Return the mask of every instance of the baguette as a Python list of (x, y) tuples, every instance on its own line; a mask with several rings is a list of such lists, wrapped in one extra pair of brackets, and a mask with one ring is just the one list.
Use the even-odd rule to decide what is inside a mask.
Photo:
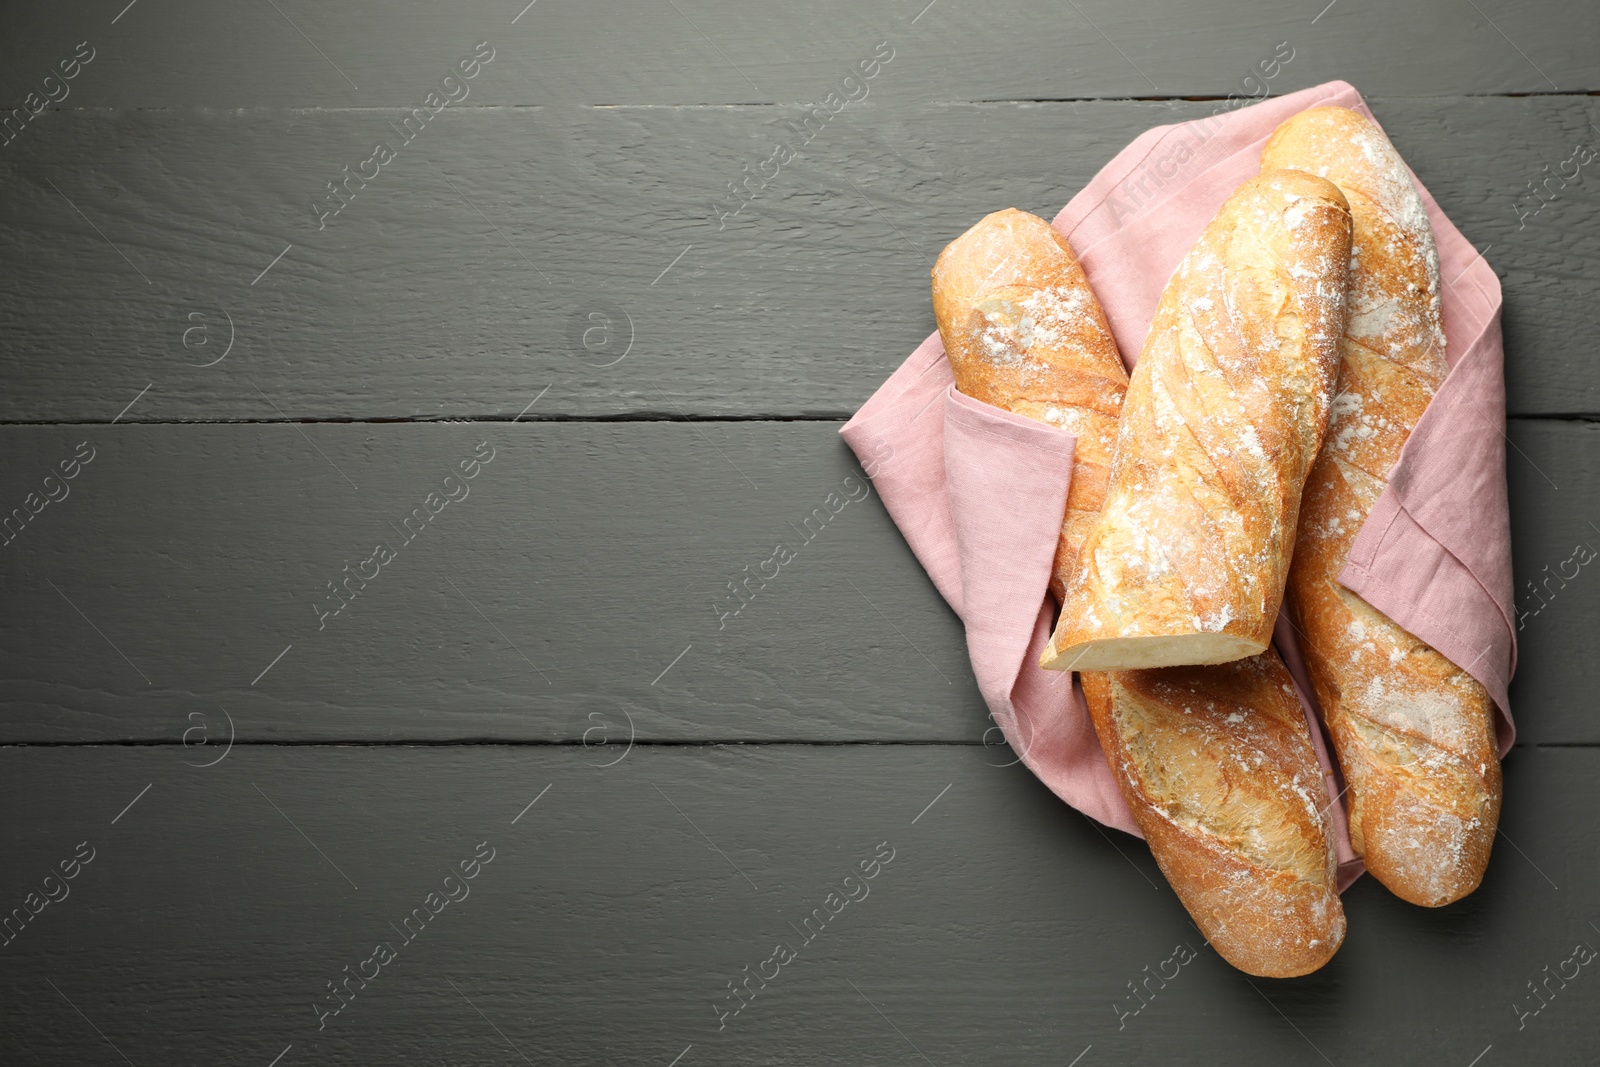
[(959, 391), (984, 403), (1057, 427), (1076, 436), (1071, 483), (1049, 586), (1059, 603), (1085, 532), (1103, 502), (1119, 412), (1128, 378), (1103, 312), (1068, 242), (1039, 217), (1012, 208), (988, 215), (944, 249), (932, 270), (933, 303), (941, 337)]
[(1303, 112), (1280, 125), (1263, 149), (1263, 169), (1285, 167), (1321, 174), (1342, 189), (1350, 206), (1354, 231), (1348, 321), (1341, 343), (1340, 377), (1325, 444), (1307, 481), (1290, 582), (1309, 672), (1349, 788), (1347, 806), (1352, 846), (1383, 885), (1411, 903), (1438, 907), (1467, 895), (1480, 884), (1496, 833), (1502, 786), (1491, 698), (1478, 681), (1337, 582), (1340, 571), (1406, 440), (1447, 372), (1437, 253), (1422, 201), (1399, 154), (1376, 125), (1348, 108), (1322, 107)]
[(1290, 676), (1274, 650), (1226, 664), (1080, 675), (1086, 701), (1115, 778), (1164, 875), (1209, 943), (1234, 967), (1259, 977), (1295, 977), (1319, 969), (1341, 945), (1347, 925), (1337, 889), (1337, 860), (1324, 778)]
[(1350, 224), (1344, 198), (1332, 184), (1308, 174), (1281, 171), (1247, 181), (1231, 196), (1177, 269), (1164, 292), (1130, 385), (1119, 429), (1105, 507), (1085, 539), (1056, 630), (1040, 662), (1049, 669), (1113, 670), (1230, 661), (1262, 652), (1269, 643), (1285, 585), (1303, 482), (1321, 441), (1337, 363), (1337, 339), (1342, 331)]
[[(1112, 770), (1162, 869), (1203, 932), (1231, 963), (1256, 975), (1287, 976), (1315, 970), (1338, 948), (1345, 924), (1337, 895), (1325, 802), (1318, 807), (1308, 799), (1324, 795), (1320, 767), (1284, 669), (1271, 652), (1239, 664), (1110, 675), (1082, 675), (1088, 706)], [(958, 390), (990, 404), (1063, 427), (1080, 435), (1052, 588), (1068, 574), (1076, 551), (1075, 534), (1093, 522), (1103, 499), (1105, 470), (1126, 378), (1097, 302), (1067, 243), (1040, 220), (1017, 210), (991, 214), (943, 251), (934, 270), (934, 305)], [(1079, 307), (1076, 317), (1041, 317), (1037, 308)]]

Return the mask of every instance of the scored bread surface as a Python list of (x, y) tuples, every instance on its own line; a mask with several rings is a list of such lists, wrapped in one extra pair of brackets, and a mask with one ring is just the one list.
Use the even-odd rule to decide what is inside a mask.
[(1131, 380), (1118, 432), (1104, 509), (1087, 532), (1043, 666), (1058, 669), (1121, 669), (1230, 661), (1261, 652), (1269, 643), (1287, 577), (1302, 489), (1324, 432), (1343, 326), (1351, 228), (1345, 199), (1333, 184), (1311, 174), (1282, 170), (1247, 181), (1231, 196), (1171, 277)]
[(1293, 977), (1319, 969), (1341, 946), (1346, 922), (1337, 889), (1337, 862), (1325, 781), (1292, 680), (1274, 650), (1258, 655), (1224, 664), (1081, 675), (1085, 698), (1112, 771), (1160, 867), (1206, 939), (1232, 966), (1261, 977)]
[(1325, 443), (1306, 486), (1290, 583), (1305, 659), (1345, 777), (1351, 842), (1373, 874), (1396, 894), (1414, 903), (1436, 906), (1461, 898), (1479, 885), (1495, 836), (1502, 793), (1492, 700), (1481, 683), (1337, 582), (1353, 544), (1406, 440), (1447, 372), (1437, 252), (1422, 200), (1403, 161), (1379, 128), (1349, 108), (1323, 107), (1303, 112), (1280, 125), (1263, 149), (1263, 168), (1291, 168), (1327, 177), (1345, 193), (1353, 220), (1352, 268), (1339, 378)]
[(1104, 500), (1117, 422), (1128, 378), (1103, 312), (1068, 242), (1039, 217), (1012, 208), (990, 214), (945, 248), (933, 269), (933, 302), (941, 336), (959, 391), (980, 401), (1059, 428), (1076, 436), (1071, 481), (1050, 586), (1059, 601), (1083, 535)]
[[(1325, 788), (1303, 716), (1273, 652), (1237, 664), (1082, 677), (1091, 715), (1116, 778), (1166, 876), (1207, 937), (1233, 965), (1262, 976), (1300, 975), (1325, 963), (1341, 943), (1345, 921), (1337, 893)], [(1077, 542), (1101, 505), (1125, 376), (1099, 306), (1065, 241), (1033, 215), (1008, 210), (990, 215), (943, 252), (934, 273), (935, 309), (958, 389), (980, 400), (1077, 433), (1072, 485), (1052, 586), (1056, 592), (1071, 568)]]

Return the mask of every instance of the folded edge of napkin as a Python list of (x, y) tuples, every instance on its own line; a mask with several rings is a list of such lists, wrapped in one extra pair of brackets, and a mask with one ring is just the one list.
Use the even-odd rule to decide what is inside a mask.
[(1071, 479), (1076, 438), (1048, 424), (998, 409), (960, 393), (952, 383), (946, 388), (943, 459), (962, 575), (962, 618), (976, 678), (993, 716), (1021, 760), (1058, 796), (1098, 821), (1137, 834), (1138, 829), (1108, 765), (1074, 675), (1038, 666), (1054, 625), (1054, 604), (1047, 592)]

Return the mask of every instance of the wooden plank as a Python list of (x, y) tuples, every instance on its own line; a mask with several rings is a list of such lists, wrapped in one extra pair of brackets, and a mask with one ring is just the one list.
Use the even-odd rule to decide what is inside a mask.
[[(0, 1043), (5, 1061), (42, 1064), (258, 1063), (392, 1062), (730, 1064), (773, 1058), (797, 1064), (947, 1063), (1094, 1064), (1470, 1062), (1492, 1044), (1494, 1062), (1573, 1063), (1594, 1043), (1598, 984), (1581, 968), (1519, 1029), (1514, 1005), (1539, 1006), (1524, 984), (1555, 973), (1579, 940), (1596, 945), (1588, 887), (1597, 877), (1600, 751), (1520, 751), (1508, 765), (1504, 830), (1481, 891), (1439, 912), (1404, 905), (1368, 878), (1345, 896), (1351, 933), (1326, 969), (1299, 981), (1246, 980), (1205, 947), (1138, 841), (1094, 828), (1019, 769), (987, 766), (980, 748), (941, 746), (638, 748), (614, 768), (595, 770), (574, 749), (239, 746), (216, 768), (189, 769), (179, 748), (0, 749), (9, 822), (6, 906), (20, 905), (84, 841), (95, 857), (5, 948), (0, 987), (11, 1010)], [(797, 953), (720, 1032), (715, 1006), (785, 940)], [(316, 1005), (346, 966), (370, 979), (319, 1032)], [(804, 942), (802, 922), (834, 889), (858, 899)], [(405, 942), (401, 921), (447, 887), (457, 898)], [(1135, 1016), (1129, 985), (1161, 970), (1173, 976)], [(469, 881), (444, 878), (482, 842), (494, 857)], [(893, 858), (868, 881), (842, 881), (881, 848)], [(395, 950), (387, 966), (365, 965), (379, 941)], [(1184, 967), (1169, 963), (1178, 944), (1196, 953)]]
[(909, 101), (1214, 95), (1251, 92), (1274, 54), (1294, 57), (1265, 83), (1278, 91), (1342, 77), (1373, 93), (1403, 95), (1600, 90), (1600, 70), (1587, 43), (1600, 36), (1600, 18), (1591, 8), (1548, 0), (1497, 0), (1477, 7), (1438, 1), (1391, 6), (1313, 3), (1286, 5), (1268, 0), (1209, 0), (1155, 9), (1103, 0), (1051, 8), (1020, 0), (973, 5), (938, 3), (857, 4), (831, 0), (800, 6), (740, 4), (731, 0), (593, 5), (472, 0), (452, 4), (332, 5), (298, 0), (235, 10), (199, 3), (63, 4), (11, 14), (0, 62), (8, 99), (18, 103), (85, 37), (97, 47), (97, 57), (72, 85), (69, 106), (246, 108), (398, 105), (416, 102), (476, 40), (489, 39), (498, 51), (493, 68), (473, 86), (470, 101), (499, 105), (558, 102), (679, 104), (810, 101), (821, 97), (882, 39), (897, 51), (893, 76), (877, 91)]
[[(11, 708), (0, 731), (8, 739), (175, 739), (198, 713), (220, 730), (225, 708), (242, 737), (279, 740), (511, 738), (626, 743), (632, 723), (641, 739), (976, 739), (988, 724), (967, 663), (962, 628), (918, 567), (830, 423), (524, 423), (516, 424), (5, 427), (5, 501), (16, 507), (85, 439), (96, 456), (1, 553), (10, 608), (0, 623), (0, 694)], [(762, 588), (761, 565), (782, 540), (796, 555)], [(457, 469), (486, 440), (495, 457), (468, 482)], [(755, 574), (747, 605), (726, 584)]]
[(1595, 694), (1600, 692), (1600, 665), (1591, 651), (1595, 634), (1600, 631), (1600, 568), (1592, 565), (1600, 556), (1600, 511), (1596, 494), (1600, 479), (1600, 426), (1592, 422), (1513, 422), (1507, 457), (1518, 618), (1518, 663), (1510, 696), (1521, 742), (1567, 744), (1594, 742)]
[[(380, 110), (68, 111), (0, 154), (0, 248), (14, 268), (0, 334), (13, 385), (0, 399), (0, 421), (109, 421), (150, 385), (123, 420), (182, 420), (513, 417), (538, 390), (551, 389), (534, 415), (848, 416), (933, 327), (926, 281), (932, 256), (984, 212), (1010, 204), (1050, 215), (1129, 139), (1150, 125), (1209, 114), (1216, 104), (1137, 101), (1051, 104), (889, 105), (872, 98), (834, 118), (740, 215), (725, 220), (727, 184), (764, 159), (801, 113), (795, 108), (479, 108), (441, 114), (405, 144), (389, 130), (400, 113)], [(1504, 278), (1511, 411), (1526, 415), (1600, 413), (1600, 371), (1586, 343), (1595, 326), (1584, 266), (1600, 256), (1600, 206), (1591, 183), (1575, 182), (1535, 215), (1529, 184), (1594, 136), (1581, 98), (1376, 99), (1373, 105), (1418, 173)], [(384, 137), (403, 147), (321, 230), (312, 203)]]
[[(600, 763), (630, 736), (649, 740), (978, 741), (990, 725), (969, 669), (961, 625), (934, 590), (878, 502), (869, 492), (833, 423), (542, 423), (0, 427), (0, 502), (16, 508), (86, 439), (95, 456), (0, 553), (9, 610), (0, 621), (0, 741), (178, 741), (195, 725), (194, 742), (225, 737), (228, 713), (240, 739), (295, 741), (589, 740)], [(1525, 587), (1522, 663), (1511, 694), (1526, 743), (1600, 743), (1592, 702), (1600, 677), (1588, 644), (1600, 621), (1593, 569), (1569, 561), (1580, 541), (1599, 547), (1600, 425), (1514, 421), (1509, 459), (1517, 574), (1546, 583), (1547, 608)], [(416, 534), (401, 524), (434, 492), (465, 492)], [(443, 482), (486, 439), (496, 456), (470, 481)], [(742, 609), (727, 583), (759, 574)], [(795, 550), (791, 563), (763, 567), (779, 541)], [(338, 615), (326, 584), (337, 579), (349, 604)], [(371, 553), (380, 541), (397, 552), (387, 565)]]

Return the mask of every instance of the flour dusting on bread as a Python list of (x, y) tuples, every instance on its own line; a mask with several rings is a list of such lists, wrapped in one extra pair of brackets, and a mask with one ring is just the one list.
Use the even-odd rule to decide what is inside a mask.
[(1280, 125), (1263, 150), (1263, 167), (1292, 168), (1321, 175), (1341, 187), (1350, 206), (1353, 226), (1349, 312), (1340, 348), (1339, 393), (1331, 412), (1327, 440), (1307, 482), (1290, 583), (1298, 614), (1304, 656), (1348, 786), (1347, 803), (1352, 843), (1372, 873), (1394, 892), (1413, 903), (1436, 906), (1458, 899), (1479, 885), (1496, 833), (1501, 787), (1491, 701), (1481, 683), (1338, 583), (1340, 573), (1410, 434), (1448, 372), (1439, 287), (1438, 256), (1422, 199), (1400, 155), (1373, 123), (1348, 108), (1322, 107), (1303, 112)]
[(1069, 244), (1040, 218), (1014, 209), (990, 214), (943, 250), (933, 271), (934, 306), (942, 338), (959, 391), (983, 402), (1048, 424), (1076, 436), (1072, 480), (1050, 587), (1059, 599), (1089, 522), (1103, 501), (1127, 375), (1103, 312)]

